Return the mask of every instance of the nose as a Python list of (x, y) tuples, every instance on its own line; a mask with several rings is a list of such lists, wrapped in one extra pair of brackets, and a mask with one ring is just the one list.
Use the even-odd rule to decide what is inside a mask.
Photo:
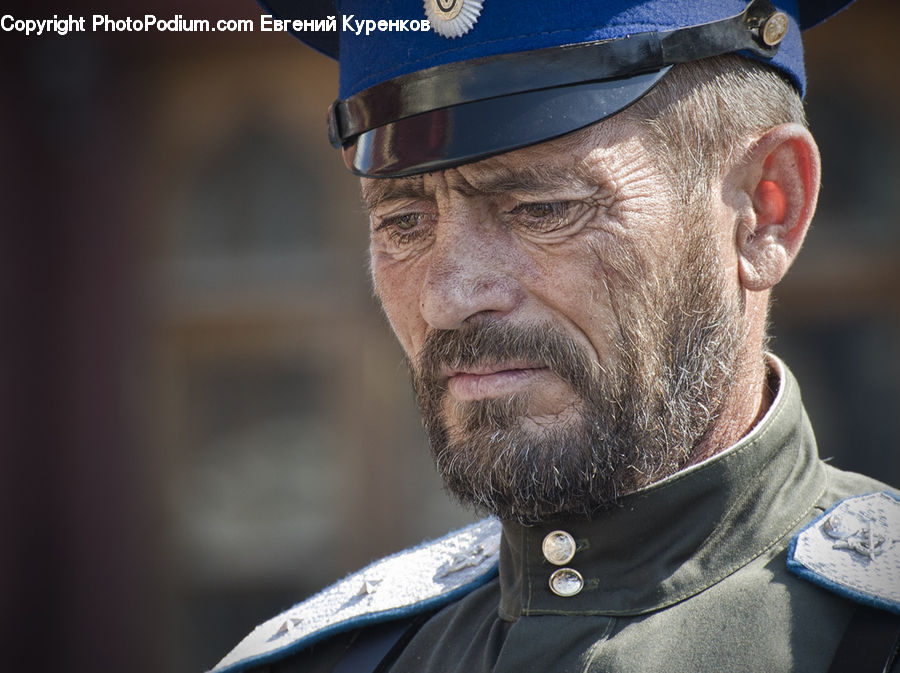
[(429, 253), (429, 262), (422, 284), (420, 298), (420, 312), (430, 326), (437, 329), (458, 329), (470, 318), (489, 315), (496, 316), (511, 313), (521, 302), (525, 292), (517, 279), (515, 244), (507, 232), (490, 222), (488, 214), (473, 209), (455, 210), (452, 216), (442, 216), (436, 225), (435, 238)]

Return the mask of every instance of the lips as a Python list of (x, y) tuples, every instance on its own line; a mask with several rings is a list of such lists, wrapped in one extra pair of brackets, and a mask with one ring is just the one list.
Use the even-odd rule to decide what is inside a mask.
[(524, 363), (504, 363), (491, 365), (482, 365), (446, 371), (447, 386), (451, 395), (461, 401), (469, 401), (506, 396), (521, 392), (549, 371), (548, 367)]

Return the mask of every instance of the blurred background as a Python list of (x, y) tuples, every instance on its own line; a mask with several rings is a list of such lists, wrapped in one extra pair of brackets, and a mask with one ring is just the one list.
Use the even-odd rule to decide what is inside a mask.
[[(2, 333), (0, 508), (0, 614), (5, 670), (172, 672), (207, 670), (256, 624), (372, 559), (473, 519), (443, 495), (427, 454), (401, 356), (371, 296), (366, 273), (367, 232), (356, 184), (327, 142), (323, 113), (336, 94), (336, 66), (285, 35), (255, 33), (92, 33), (28, 38), (0, 33), (0, 178)], [(809, 115), (824, 156), (824, 190), (806, 250), (779, 290), (774, 312), (774, 349), (790, 364), (801, 383), (823, 454), (839, 465), (900, 485), (900, 5), (890, 0), (861, 0), (837, 20), (808, 32)], [(259, 18), (252, 0), (143, 1), (14, 10), (21, 19), (59, 14), (207, 18)]]

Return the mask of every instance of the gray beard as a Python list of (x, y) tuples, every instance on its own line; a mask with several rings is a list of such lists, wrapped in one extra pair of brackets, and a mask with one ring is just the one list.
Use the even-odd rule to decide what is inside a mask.
[[(590, 516), (619, 502), (622, 496), (674, 474), (686, 464), (692, 450), (713, 427), (736, 376), (738, 353), (745, 340), (741, 313), (725, 295), (722, 272), (707, 231), (703, 231), (665, 283), (632, 282), (631, 301), (613, 302), (618, 324), (613, 338), (617, 363), (599, 371), (576, 341), (551, 325), (516, 325), (489, 319), (470, 321), (462, 329), (431, 331), (412, 371), (414, 388), (436, 465), (448, 490), (462, 503), (507, 519), (529, 524), (569, 515)], [(447, 384), (439, 374), (442, 367), (456, 368), (513, 361), (541, 362), (570, 386), (577, 396), (575, 420), (535, 427), (524, 422), (529, 401), (526, 395), (459, 403), (455, 409), (461, 422), (451, 429), (446, 421)], [(644, 279), (641, 269), (630, 258), (628, 279)], [(664, 288), (652, 293), (648, 287)]]

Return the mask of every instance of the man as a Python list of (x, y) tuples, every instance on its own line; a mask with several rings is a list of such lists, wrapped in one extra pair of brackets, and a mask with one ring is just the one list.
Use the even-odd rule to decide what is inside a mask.
[[(349, 168), (360, 176), (371, 223), (371, 266), (375, 291), (407, 356), (437, 468), (459, 500), (497, 516), (434, 543), (384, 559), (259, 627), (215, 670), (300, 671), (892, 671), (900, 610), (900, 504), (884, 484), (822, 464), (793, 378), (785, 364), (765, 351), (768, 297), (798, 253), (814, 212), (820, 177), (818, 149), (804, 122), (801, 31), (847, 3), (624, 1), (563, 6), (501, 0), (426, 0), (423, 16), (415, 2), (380, 5), (371, 36), (351, 22), (370, 18), (364, 7), (317, 8), (304, 18), (337, 16), (339, 31), (299, 35), (341, 61), (341, 98), (330, 110), (329, 129)], [(431, 33), (378, 32), (377, 23), (427, 19)], [(293, 17), (291, 8), (274, 7), (278, 16)]]

